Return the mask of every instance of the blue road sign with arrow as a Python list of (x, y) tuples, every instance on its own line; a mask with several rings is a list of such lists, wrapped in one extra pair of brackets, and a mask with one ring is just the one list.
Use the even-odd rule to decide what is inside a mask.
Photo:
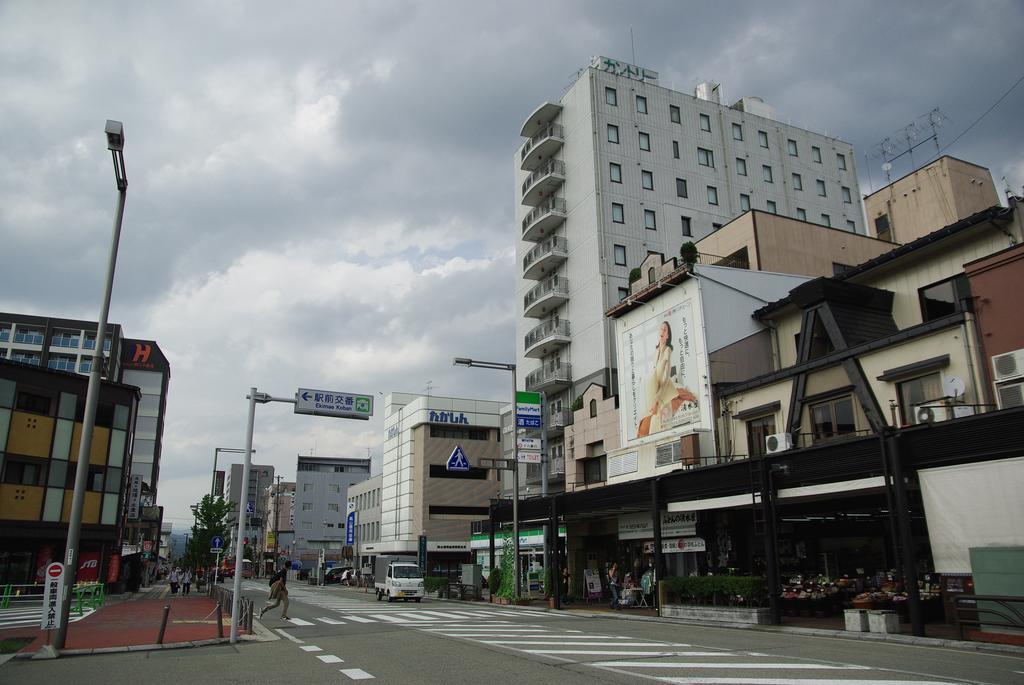
[(468, 459), (460, 446), (456, 446), (446, 463), (446, 471), (460, 471), (465, 472), (470, 470), (470, 465)]
[(224, 541), (221, 536), (214, 536), (211, 540), (211, 548), (218, 549), (223, 548)]

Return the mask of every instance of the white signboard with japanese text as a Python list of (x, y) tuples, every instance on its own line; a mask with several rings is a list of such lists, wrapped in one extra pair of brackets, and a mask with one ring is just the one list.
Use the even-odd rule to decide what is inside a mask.
[(54, 562), (46, 566), (44, 579), (45, 585), (40, 628), (44, 630), (53, 630), (58, 627), (63, 608), (65, 591), (64, 580), (65, 569), (64, 565), (58, 562)]
[(140, 516), (141, 496), (143, 480), (141, 474), (133, 474), (130, 479), (128, 501), (128, 509), (127, 518), (133, 520), (138, 520)]
[[(618, 536), (620, 540), (648, 540), (654, 538), (653, 523), (649, 513), (637, 513), (620, 515), (618, 521)], [(696, 512), (674, 512), (662, 511), (661, 535), (663, 539), (690, 536), (696, 535)]]

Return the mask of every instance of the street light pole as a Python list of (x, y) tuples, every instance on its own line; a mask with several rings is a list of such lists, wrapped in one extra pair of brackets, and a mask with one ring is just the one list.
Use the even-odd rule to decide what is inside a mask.
[(519, 467), (516, 419), (517, 390), (516, 365), (512, 363), (501, 363), (487, 362), (465, 358), (455, 358), (452, 365), (511, 371), (512, 377), (512, 417), (513, 465), (512, 469), (513, 509), (513, 544), (514, 552), (513, 571), (515, 579), (514, 586), (514, 591), (517, 598), (521, 596), (519, 514)]
[(244, 530), (246, 522), (246, 510), (254, 428), (255, 410), (257, 399), (257, 388), (251, 387), (249, 395), (249, 403), (245, 455), (240, 496), (237, 519), (235, 565), (233, 583), (232, 608), (232, 618), (230, 632), (230, 643), (235, 644), (238, 640), (238, 621), (241, 595), (242, 561), (244, 557)]
[(107, 323), (126, 197), (127, 181), (123, 156), (124, 134), (123, 123), (107, 119), (105, 130), (109, 149), (112, 154), (118, 197), (116, 215), (108, 261), (104, 291), (96, 335), (96, 341), (88, 383), (76, 472), (69, 522), (65, 556), (66, 570), (63, 591), (65, 598), (54, 641), (54, 647), (59, 650), (64, 648), (66, 641), (70, 604), (67, 599), (77, 575), (81, 527), (85, 493), (89, 470), (89, 461), (95, 424), (95, 419), (101, 384)]
[(218, 456), (219, 452), (234, 453), (246, 453), (246, 450), (237, 448), (225, 448), (217, 447), (215, 450), (215, 456), (213, 464), (213, 469), (211, 487), (211, 498), (216, 496), (216, 477)]

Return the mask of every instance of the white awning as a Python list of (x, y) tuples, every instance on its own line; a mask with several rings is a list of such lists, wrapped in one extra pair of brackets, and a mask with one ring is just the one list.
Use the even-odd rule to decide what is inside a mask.
[(1024, 546), (1024, 496), (1024, 457), (980, 463), (920, 470), (919, 477), (935, 571), (941, 573), (971, 573), (970, 547)]
[(742, 495), (737, 495), (704, 499), (679, 502), (669, 502), (666, 509), (670, 512), (681, 512), (709, 510), (750, 506), (754, 503), (750, 493)]
[(879, 476), (867, 478), (844, 481), (826, 483), (815, 485), (790, 488), (782, 488), (778, 490), (777, 499), (792, 499), (869, 489), (881, 489), (885, 487), (884, 477)]

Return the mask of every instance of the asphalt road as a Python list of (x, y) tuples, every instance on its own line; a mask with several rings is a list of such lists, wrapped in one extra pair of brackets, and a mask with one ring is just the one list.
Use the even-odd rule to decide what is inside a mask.
[[(1020, 656), (756, 631), (624, 620), (434, 600), (405, 604), (376, 602), (373, 595), (336, 587), (318, 588), (292, 584), (290, 621), (281, 620), (279, 608), (261, 622), (281, 640), (195, 649), (64, 658), (53, 661), (14, 661), (0, 667), (0, 683), (106, 683), (157, 679), (161, 682), (216, 683), (271, 683), (344, 682), (373, 679), (379, 682), (439, 684), (637, 683), (649, 680), (685, 684), (786, 685), (869, 685), (941, 683), (1024, 684), (1024, 660)], [(249, 594), (260, 601), (266, 595), (262, 582), (245, 582)]]

